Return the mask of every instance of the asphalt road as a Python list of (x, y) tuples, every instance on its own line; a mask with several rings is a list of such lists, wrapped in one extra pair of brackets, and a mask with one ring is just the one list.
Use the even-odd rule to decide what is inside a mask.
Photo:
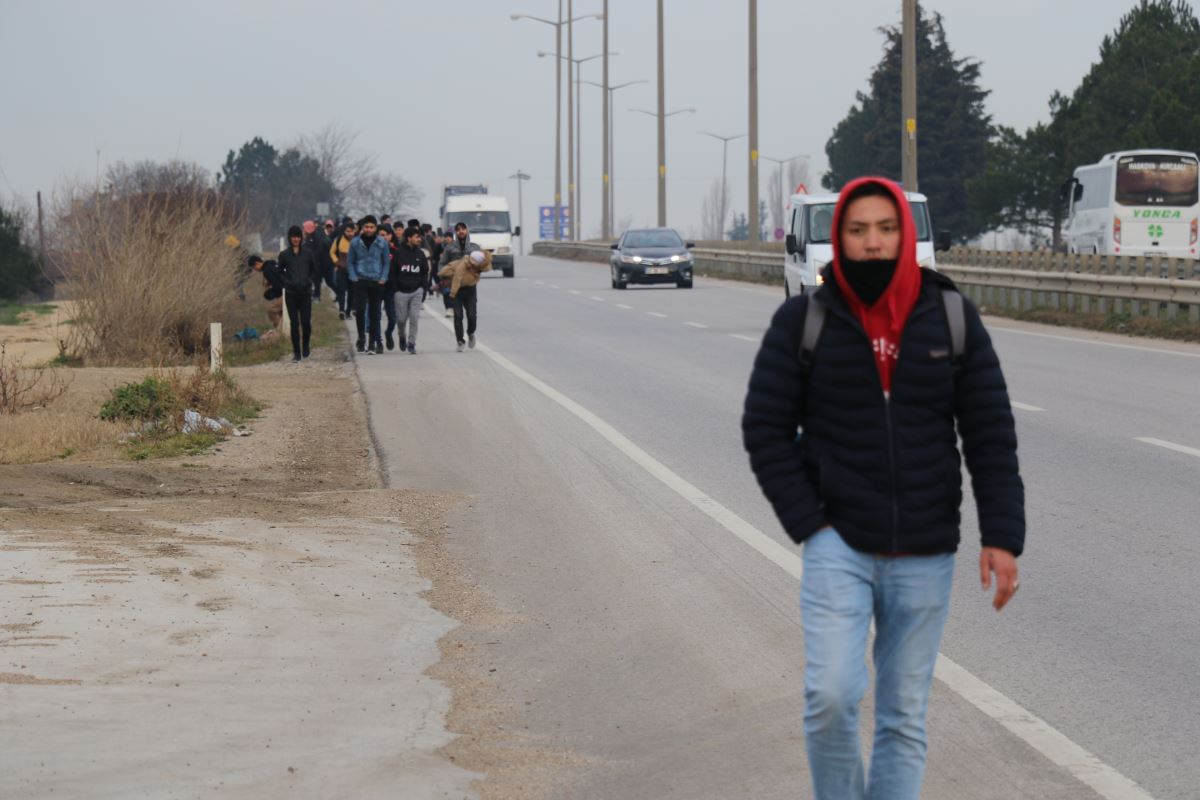
[[(752, 477), (740, 441), (740, 410), (752, 358), (782, 290), (700, 279), (693, 290), (654, 287), (612, 291), (605, 266), (528, 257), (519, 260), (516, 279), (487, 279), (480, 287), (480, 342), (543, 386), (539, 391), (484, 351), (454, 354), (452, 336), (431, 313), (424, 316), (419, 355), (361, 359), (360, 369), (392, 485), (466, 491), (478, 500), (456, 520), (451, 545), (498, 604), (528, 620), (489, 641), (501, 692), (526, 743), (575, 754), (562, 797), (807, 797), (801, 730), (803, 655), (795, 578), (740, 540), (549, 396), (556, 391), (615, 429), (631, 446), (794, 553)], [(1200, 393), (1200, 348), (988, 320), (1015, 401), (1029, 525), (1020, 596), (997, 616), (977, 584), (977, 531), (970, 493), (944, 655), (1099, 759), (1115, 787), (1100, 796), (1061, 765), (1062, 744), (1015, 736), (1012, 729), (942, 682), (936, 682), (930, 713), (931, 742), (926, 798), (1195, 798), (1200, 784), (1200, 692), (1196, 565), (1200, 560), (1200, 428), (1192, 423)], [(1137, 782), (1144, 794), (1122, 787), (1121, 777)]]

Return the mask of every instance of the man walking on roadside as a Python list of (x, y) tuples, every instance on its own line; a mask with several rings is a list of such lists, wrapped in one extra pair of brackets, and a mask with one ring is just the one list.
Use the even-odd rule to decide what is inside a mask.
[[(454, 324), (458, 351), (462, 352), (466, 343), (473, 349), (476, 344), (477, 314), (477, 291), (478, 271), (474, 276), (474, 280), (451, 291), (450, 297), (454, 316)], [(482, 252), (478, 245), (470, 241), (468, 226), (462, 222), (455, 224), (454, 236), (449, 244), (444, 247), (439, 263), (439, 277), (447, 277), (447, 266), (466, 257), (475, 252)], [(463, 318), (465, 313), (467, 320), (466, 339), (464, 339)], [(475, 266), (482, 266), (482, 258)]]
[(341, 231), (332, 241), (329, 250), (329, 254), (334, 273), (334, 291), (339, 313), (339, 319), (344, 320), (351, 312), (353, 301), (348, 269), (350, 245), (357, 233), (357, 226), (353, 220), (347, 218), (343, 220)]
[(303, 358), (308, 358), (310, 353), (312, 296), (312, 277), (316, 270), (316, 253), (312, 248), (305, 245), (302, 227), (293, 225), (288, 232), (289, 247), (278, 254), (277, 262), (284, 289), (284, 299), (290, 323), (290, 334), (293, 350), (293, 362), (299, 362)]
[[(374, 216), (368, 215), (360, 221), (360, 234), (351, 242), (348, 257), (348, 276), (353, 288), (357, 338), (356, 347), (358, 352), (364, 352), (369, 355), (383, 353), (380, 320), (381, 303), (389, 272), (390, 253), (386, 241), (378, 235), (377, 224)], [(370, 338), (367, 342), (364, 337), (368, 332)], [(369, 321), (369, 331), (364, 327)]]
[[(816, 800), (917, 800), (926, 762), (925, 720), (931, 681), (949, 606), (955, 553), (960, 539), (961, 472), (955, 425), (972, 479), (981, 533), (980, 579), (986, 591), (995, 577), (994, 609), (1001, 610), (1018, 590), (1017, 563), (1025, 538), (1024, 493), (1018, 467), (1015, 427), (1003, 374), (980, 315), (943, 275), (917, 266), (915, 226), (904, 193), (887, 179), (865, 178), (842, 189), (833, 220), (834, 257), (817, 292), (791, 298), (775, 313), (756, 359), (744, 405), (743, 440), (759, 484), (789, 536), (804, 547), (801, 604), (805, 652), (805, 740)], [(866, 644), (872, 618), (875, 624), (875, 735), (869, 772), (859, 752), (859, 706), (867, 689)]]
[(409, 227), (403, 232), (403, 241), (397, 250), (395, 257), (396, 315), (401, 350), (407, 349), (408, 354), (415, 354), (420, 311), (429, 279), (429, 262), (422, 247), (422, 235), (419, 228)]

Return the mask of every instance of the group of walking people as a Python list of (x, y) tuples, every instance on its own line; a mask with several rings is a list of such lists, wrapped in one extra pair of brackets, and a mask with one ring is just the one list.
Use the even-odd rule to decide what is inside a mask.
[(420, 309), (430, 293), (441, 294), (446, 316), (453, 317), (458, 352), (475, 347), (477, 323), (477, 285), (481, 274), (491, 269), (491, 255), (471, 241), (467, 225), (461, 222), (446, 233), (411, 218), (404, 228), (394, 225), (390, 216), (367, 215), (356, 221), (347, 216), (338, 229), (330, 219), (319, 229), (312, 219), (288, 229), (287, 246), (273, 262), (251, 255), (249, 265), (264, 274), (267, 300), (281, 298), (290, 320), (293, 361), (299, 362), (310, 355), (312, 303), (320, 301), (323, 284), (333, 292), (340, 319), (354, 318), (356, 330), (356, 351), (368, 356), (394, 350), (416, 354)]

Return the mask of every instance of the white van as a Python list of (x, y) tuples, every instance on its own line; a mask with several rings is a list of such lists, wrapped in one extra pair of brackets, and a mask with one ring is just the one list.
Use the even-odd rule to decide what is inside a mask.
[(1197, 226), (1200, 215), (1200, 161), (1195, 153), (1169, 150), (1138, 150), (1106, 154), (1097, 164), (1078, 167), (1063, 189), (1068, 208), (1061, 238), (1068, 252), (1142, 256), (1153, 255), (1197, 259)]
[(444, 229), (452, 231), (455, 225), (461, 222), (467, 224), (471, 240), (493, 255), (493, 268), (508, 278), (513, 277), (515, 264), (512, 238), (521, 236), (520, 226), (513, 230), (507, 199), (501, 196), (491, 195), (453, 195), (446, 197), (443, 224)]
[[(785, 294), (789, 296), (815, 290), (823, 281), (821, 272), (833, 259), (832, 236), (833, 215), (838, 198), (837, 194), (796, 194), (791, 197), (791, 211), (789, 215), (786, 241), (785, 280)], [(934, 241), (926, 197), (917, 193), (905, 193), (911, 208), (917, 235), (917, 256), (920, 266), (936, 269)]]

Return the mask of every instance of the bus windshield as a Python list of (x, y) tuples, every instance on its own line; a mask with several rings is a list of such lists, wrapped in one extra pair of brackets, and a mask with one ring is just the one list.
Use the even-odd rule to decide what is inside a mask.
[(447, 212), (446, 217), (447, 228), (452, 228), (460, 222), (465, 223), (470, 233), (505, 233), (510, 231), (510, 220), (508, 212), (500, 211), (468, 211), (466, 212)]
[(1117, 167), (1115, 197), (1117, 203), (1124, 206), (1141, 206), (1146, 205), (1184, 207), (1195, 206), (1200, 199), (1200, 165), (1195, 157), (1168, 155), (1148, 155), (1130, 155), (1120, 159)]
[[(806, 229), (808, 233), (807, 242), (817, 244), (830, 244), (832, 240), (832, 229), (835, 204), (806, 205)], [(916, 230), (917, 240), (924, 242), (930, 241), (930, 224), (927, 204), (923, 202), (911, 202), (910, 205)]]

